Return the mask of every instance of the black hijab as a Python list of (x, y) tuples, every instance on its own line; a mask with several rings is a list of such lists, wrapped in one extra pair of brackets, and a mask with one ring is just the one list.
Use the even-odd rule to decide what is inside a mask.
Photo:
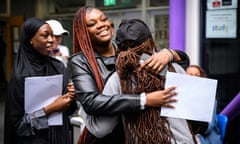
[[(45, 21), (41, 20), (37, 18), (30, 18), (23, 24), (20, 37), (21, 39), (18, 53), (17, 53), (15, 62), (13, 67), (8, 89), (8, 95), (6, 99), (5, 116), (5, 132), (4, 139), (6, 144), (13, 143), (9, 141), (12, 141), (16, 136), (16, 131), (25, 113), (24, 108), (24, 82), (26, 77), (37, 76), (44, 76), (60, 74), (65, 74), (65, 68), (63, 64), (59, 61), (49, 56), (42, 55), (36, 51), (30, 41), (34, 36), (42, 25), (46, 24)], [(65, 88), (67, 83), (66, 76), (63, 82), (63, 88)]]
[(36, 18), (29, 18), (24, 24), (22, 28), (21, 35), (21, 40), (18, 55), (17, 53), (16, 61), (15, 63), (13, 72), (19, 77), (32, 76), (43, 76), (55, 74), (60, 73), (64, 70), (59, 62), (52, 58), (51, 57), (42, 55), (35, 50), (30, 42), (33, 37), (41, 26), (46, 22)]

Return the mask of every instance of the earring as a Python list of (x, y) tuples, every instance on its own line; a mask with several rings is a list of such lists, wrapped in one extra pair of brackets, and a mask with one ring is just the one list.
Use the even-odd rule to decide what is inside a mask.
[(32, 41), (30, 41), (31, 46), (32, 45)]

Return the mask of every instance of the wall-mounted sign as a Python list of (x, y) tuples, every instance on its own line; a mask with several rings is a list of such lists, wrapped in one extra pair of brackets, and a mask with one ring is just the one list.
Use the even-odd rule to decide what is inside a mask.
[(236, 38), (237, 25), (236, 20), (236, 9), (228, 9), (224, 10), (210, 10), (206, 11), (206, 38)]
[(215, 9), (224, 9), (233, 8), (237, 8), (237, 4), (238, 0), (208, 0), (207, 3), (207, 8), (208, 10)]

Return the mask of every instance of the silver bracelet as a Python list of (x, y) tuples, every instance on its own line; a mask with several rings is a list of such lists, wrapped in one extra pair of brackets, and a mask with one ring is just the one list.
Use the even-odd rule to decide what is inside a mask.
[(166, 48), (162, 49), (164, 50), (168, 53), (167, 54), (169, 57), (170, 62), (172, 62), (174, 59), (173, 53), (171, 52), (172, 51)]
[(140, 105), (142, 110), (145, 109), (146, 99), (146, 93), (144, 92), (140, 94)]

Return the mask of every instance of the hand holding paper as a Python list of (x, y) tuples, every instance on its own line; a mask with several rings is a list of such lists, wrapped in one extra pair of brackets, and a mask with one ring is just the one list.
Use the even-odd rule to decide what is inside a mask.
[[(34, 77), (29, 77), (25, 79), (25, 106), (25, 112), (27, 113), (31, 113), (36, 111), (48, 105), (54, 101), (61, 95), (62, 95), (62, 86), (63, 76), (61, 75), (54, 75), (54, 76)], [(57, 112), (48, 116), (48, 124), (51, 125), (62, 125), (62, 114), (61, 112)]]
[(201, 121), (210, 122), (212, 119), (216, 94), (217, 80), (186, 75), (187, 74), (182, 74), (170, 72), (167, 72), (166, 79), (165, 87), (176, 86), (177, 95), (176, 97), (178, 101), (174, 103), (175, 109), (171, 109), (162, 107), (161, 112), (161, 116), (173, 117), (178, 118)]

